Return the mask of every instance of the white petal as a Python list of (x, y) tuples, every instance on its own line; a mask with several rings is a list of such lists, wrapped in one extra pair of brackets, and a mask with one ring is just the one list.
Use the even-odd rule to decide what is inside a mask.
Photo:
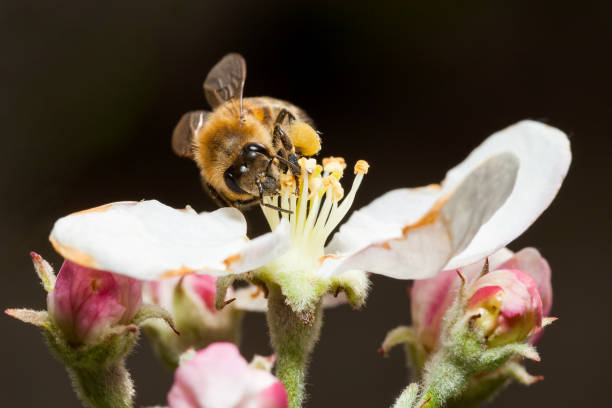
[(384, 195), (353, 215), (334, 238), (327, 249), (335, 251), (323, 259), (319, 273), (324, 276), (334, 276), (351, 269), (363, 270), (401, 279), (418, 279), (430, 277), (438, 273), (450, 258), (464, 249), (481, 227), (505, 201), (512, 191), (518, 169), (518, 160), (513, 153), (502, 153), (489, 158), (474, 168), (453, 191), (431, 187), (413, 190), (393, 191)]
[(163, 277), (198, 272), (216, 276), (245, 272), (259, 266), (280, 255), (288, 248), (290, 240), (288, 223), (282, 223), (275, 231), (249, 241), (246, 235), (246, 223), (242, 214), (234, 208), (224, 208), (208, 213), (197, 214), (193, 209), (177, 210), (153, 200), (151, 201), (114, 203), (73, 214), (58, 220), (51, 233), (50, 239), (56, 250), (64, 257), (85, 266), (109, 271), (145, 280), (151, 280)]
[(448, 173), (443, 186), (445, 190), (454, 186), (476, 165), (491, 156), (503, 152), (512, 152), (519, 158), (520, 166), (515, 186), (511, 195), (504, 204), (479, 231), (465, 250), (451, 259), (444, 269), (453, 269), (477, 261), (505, 246), (524, 232), (550, 204), (556, 195), (568, 170), (571, 160), (571, 154), (569, 141), (564, 133), (557, 129), (535, 121), (522, 121), (491, 136), (469, 155), (467, 159)]
[(255, 286), (251, 285), (250, 286), (238, 288), (234, 290), (233, 295), (235, 299), (232, 303), (237, 309), (245, 311), (256, 312), (267, 312), (267, 300), (264, 296), (263, 290)]
[(427, 214), (441, 197), (440, 186), (436, 185), (431, 185), (426, 187), (410, 189), (398, 189), (390, 191), (378, 198), (368, 205), (353, 213), (349, 219), (334, 236), (332, 240), (326, 248), (325, 253), (340, 254), (350, 253), (368, 246), (372, 244), (401, 236), (404, 226), (414, 224)]
[[(354, 214), (335, 236), (325, 251), (330, 254), (322, 262), (321, 274), (327, 276), (336, 274), (346, 269), (355, 268), (406, 279), (429, 277), (438, 272), (433, 270), (444, 256), (449, 256), (437, 270), (453, 269), (476, 262), (508, 244), (525, 230), (551, 202), (559, 189), (571, 161), (568, 138), (559, 130), (534, 121), (522, 121), (489, 137), (460, 164), (448, 172), (441, 186), (434, 185), (417, 189), (402, 189), (389, 192)], [(503, 153), (511, 154), (518, 159), (519, 165), (515, 183), (507, 200), (499, 202), (500, 196), (489, 196), (504, 192), (508, 185), (495, 186), (495, 174), (486, 175), (492, 185), (472, 186), (462, 191), (468, 185), (464, 182), (480, 165)], [(446, 218), (447, 226), (437, 220), (441, 207)], [(504, 177), (504, 168), (492, 166), (490, 171), (499, 172), (498, 177)], [(483, 218), (483, 211), (488, 214), (492, 206), (502, 206), (493, 214)], [(448, 208), (452, 201), (454, 208)], [(427, 219), (436, 221), (424, 223)], [(404, 234), (410, 226), (409, 234)]]

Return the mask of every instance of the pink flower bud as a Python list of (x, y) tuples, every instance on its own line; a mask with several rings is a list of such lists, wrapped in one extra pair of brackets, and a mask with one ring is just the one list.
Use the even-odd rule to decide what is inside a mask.
[(231, 343), (214, 343), (209, 346), (197, 352), (195, 356), (180, 365), (176, 371), (174, 383), (168, 395), (168, 403), (170, 408), (285, 408), (289, 405), (287, 395), (284, 388), (277, 378), (265, 370), (251, 367), (240, 354), (236, 346)]
[[(440, 332), (444, 316), (456, 298), (462, 281), (455, 270), (450, 270), (442, 272), (433, 278), (415, 281), (410, 291), (412, 319), (419, 342), (424, 348), (427, 353), (435, 350), (439, 344)], [(526, 248), (514, 254), (507, 250), (502, 250), (489, 258), (490, 264), (490, 270), (503, 269), (518, 269), (530, 276), (536, 283), (538, 292), (542, 302), (542, 312), (545, 317), (550, 311), (552, 300), (551, 272), (547, 262), (534, 248)], [(481, 273), (485, 261), (483, 261), (461, 269), (461, 273), (465, 278), (468, 286), (467, 291)], [(533, 343), (539, 336), (539, 332), (529, 340)]]
[[(220, 310), (215, 309), (216, 287), (216, 278), (208, 275), (193, 274), (181, 277), (166, 278), (159, 281), (147, 282), (144, 286), (144, 301), (156, 304), (169, 312), (176, 328), (181, 333), (180, 337), (166, 325), (158, 321), (151, 321), (146, 324), (146, 332), (149, 336), (156, 352), (165, 363), (174, 369), (177, 365), (181, 354), (190, 348), (201, 349), (214, 342), (221, 341), (229, 341), (238, 342), (243, 313), (237, 309), (233, 303)], [(229, 291), (233, 293), (230, 287)]]
[(535, 280), (520, 270), (501, 269), (489, 273), (476, 280), (468, 289), (468, 300), (466, 312), (473, 317), (472, 327), (482, 335), (490, 346), (496, 346), (525, 340), (529, 335), (539, 330), (542, 324), (542, 303)]
[(66, 259), (60, 270), (54, 288), (48, 295), (47, 301), (49, 313), (54, 323), (63, 333), (67, 341), (74, 343), (92, 343), (101, 338), (110, 327), (119, 324), (128, 324), (139, 310), (142, 302), (142, 283), (138, 280), (104, 271), (97, 270), (81, 266)]
[(153, 303), (157, 304), (172, 313), (174, 306), (174, 299), (176, 286), (180, 283), (184, 292), (194, 304), (211, 313), (217, 312), (215, 308), (216, 286), (216, 278), (208, 275), (196, 274), (180, 277), (167, 278), (157, 281), (146, 282), (145, 291), (151, 299)]
[(412, 321), (417, 333), (416, 333), (420, 343), (427, 352), (431, 352), (438, 346), (442, 321), (446, 312), (456, 298), (461, 280), (455, 271), (443, 271), (433, 278), (415, 281), (410, 289)]

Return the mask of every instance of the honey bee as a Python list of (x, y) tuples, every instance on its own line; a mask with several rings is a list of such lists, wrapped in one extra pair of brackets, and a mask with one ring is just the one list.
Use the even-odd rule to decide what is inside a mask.
[(264, 196), (278, 194), (281, 172), (290, 171), (295, 177), (301, 172), (297, 160), (302, 156), (312, 156), (320, 150), (320, 139), (318, 133), (313, 129), (311, 120), (302, 109), (288, 102), (268, 97), (256, 97), (242, 98), (246, 75), (246, 62), (240, 54), (232, 53), (222, 58), (210, 71), (203, 84), (206, 99), (213, 111), (192, 111), (184, 114), (176, 126), (172, 136), (172, 148), (177, 155), (193, 159), (198, 165), (204, 187), (212, 198), (221, 206), (233, 206), (242, 210), (258, 204), (282, 210), (262, 201)]

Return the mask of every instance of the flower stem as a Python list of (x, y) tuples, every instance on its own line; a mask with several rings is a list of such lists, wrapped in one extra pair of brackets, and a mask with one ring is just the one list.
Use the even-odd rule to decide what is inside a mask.
[(432, 359), (426, 368), (425, 382), (423, 387), (424, 391), (416, 407), (431, 408), (435, 408), (443, 406), (447, 400), (459, 394), (465, 387), (470, 376), (470, 369), (454, 359), (443, 351), (439, 351)]
[(76, 368), (70, 367), (66, 368), (73, 382), (74, 389), (80, 399), (86, 407), (97, 408), (131, 408), (133, 404), (134, 389), (130, 375), (126, 369), (122, 360), (120, 363), (111, 365), (103, 368), (98, 368), (93, 370), (81, 367)]
[(289, 408), (300, 408), (305, 398), (304, 392), (307, 367), (310, 355), (319, 336), (322, 324), (322, 310), (320, 302), (309, 316), (296, 314), (291, 307), (287, 305), (285, 297), (282, 293), (280, 287), (272, 284), (269, 288), (267, 321), (270, 331), (271, 342), (276, 354), (276, 375), (283, 384), (289, 397)]

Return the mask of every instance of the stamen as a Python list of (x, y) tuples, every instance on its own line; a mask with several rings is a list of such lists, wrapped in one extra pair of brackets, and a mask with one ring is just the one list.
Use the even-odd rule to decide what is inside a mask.
[(295, 193), (296, 189), (295, 179), (293, 175), (289, 174), (281, 174), (279, 178), (281, 195), (286, 196), (292, 195)]
[(324, 178), (323, 183), (332, 193), (332, 200), (336, 202), (342, 199), (344, 195), (344, 190), (338, 178), (333, 175)]
[(289, 198), (290, 202), (290, 212), (291, 210), (290, 219), (291, 235), (295, 237), (297, 230), (297, 216), (296, 211), (297, 197), (295, 194), (291, 194)]
[(309, 192), (308, 199), (312, 201), (315, 196), (319, 196), (319, 192), (323, 189), (324, 185), (323, 181), (321, 177), (317, 177), (313, 175), (309, 177)]
[(358, 160), (355, 165), (354, 169), (354, 173), (357, 174), (367, 174), (370, 166), (369, 165), (365, 160)]
[[(289, 202), (289, 193), (287, 190), (282, 193), (281, 198), (281, 208), (288, 209), (290, 209)], [(289, 214), (285, 212), (282, 212), (281, 215), (283, 218), (289, 221)]]
[(337, 211), (331, 214), (326, 226), (326, 230), (327, 236), (338, 225), (347, 213), (352, 205), (357, 191), (364, 177), (364, 173), (358, 173), (355, 177), (350, 191), (342, 202)]
[[(261, 207), (270, 226), (272, 231), (274, 231), (278, 225), (280, 221), (278, 211), (268, 207), (262, 206)], [(264, 196), (263, 199), (265, 204), (270, 204), (278, 208), (278, 201), (277, 196)]]
[(339, 157), (324, 158), (322, 167), (313, 159), (300, 158), (299, 163), (302, 169), (299, 179), (299, 190), (296, 195), (296, 180), (294, 175), (289, 172), (280, 176), (280, 195), (272, 197), (268, 196), (264, 197), (265, 202), (292, 212), (289, 214), (262, 207), (265, 217), (273, 230), (277, 227), (282, 217), (289, 221), (293, 251), (291, 257), (298, 253), (307, 262), (318, 259), (324, 254), (324, 246), (329, 236), (346, 215), (354, 200), (357, 191), (369, 167), (368, 163), (362, 160), (358, 161), (354, 166), (355, 176), (350, 191), (345, 195), (344, 190), (340, 182), (346, 165), (343, 158)]
[[(304, 231), (304, 223), (306, 216), (307, 210), (308, 192), (309, 182), (308, 169), (306, 165), (302, 167), (301, 188), (299, 199), (299, 207), (297, 211), (297, 221), (298, 225), (297, 232), (300, 235), (302, 235)], [(313, 159), (308, 159), (315, 163), (313, 164), (312, 169), (313, 171), (316, 166), (316, 161)]]
[(346, 163), (342, 157), (335, 157), (331, 157), (325, 158), (322, 160), (324, 171), (329, 174), (339, 175), (341, 177), (345, 168), (346, 168)]
[(311, 158), (309, 159), (303, 157), (298, 160), (298, 163), (301, 167), (303, 169), (309, 174), (312, 174), (317, 166), (316, 159)]
[(325, 201), (321, 210), (319, 213), (314, 229), (314, 233), (317, 235), (320, 235), (324, 229), (324, 227), (330, 213), (332, 205), (332, 200), (331, 196), (332, 194), (330, 189), (327, 189), (325, 195)]

